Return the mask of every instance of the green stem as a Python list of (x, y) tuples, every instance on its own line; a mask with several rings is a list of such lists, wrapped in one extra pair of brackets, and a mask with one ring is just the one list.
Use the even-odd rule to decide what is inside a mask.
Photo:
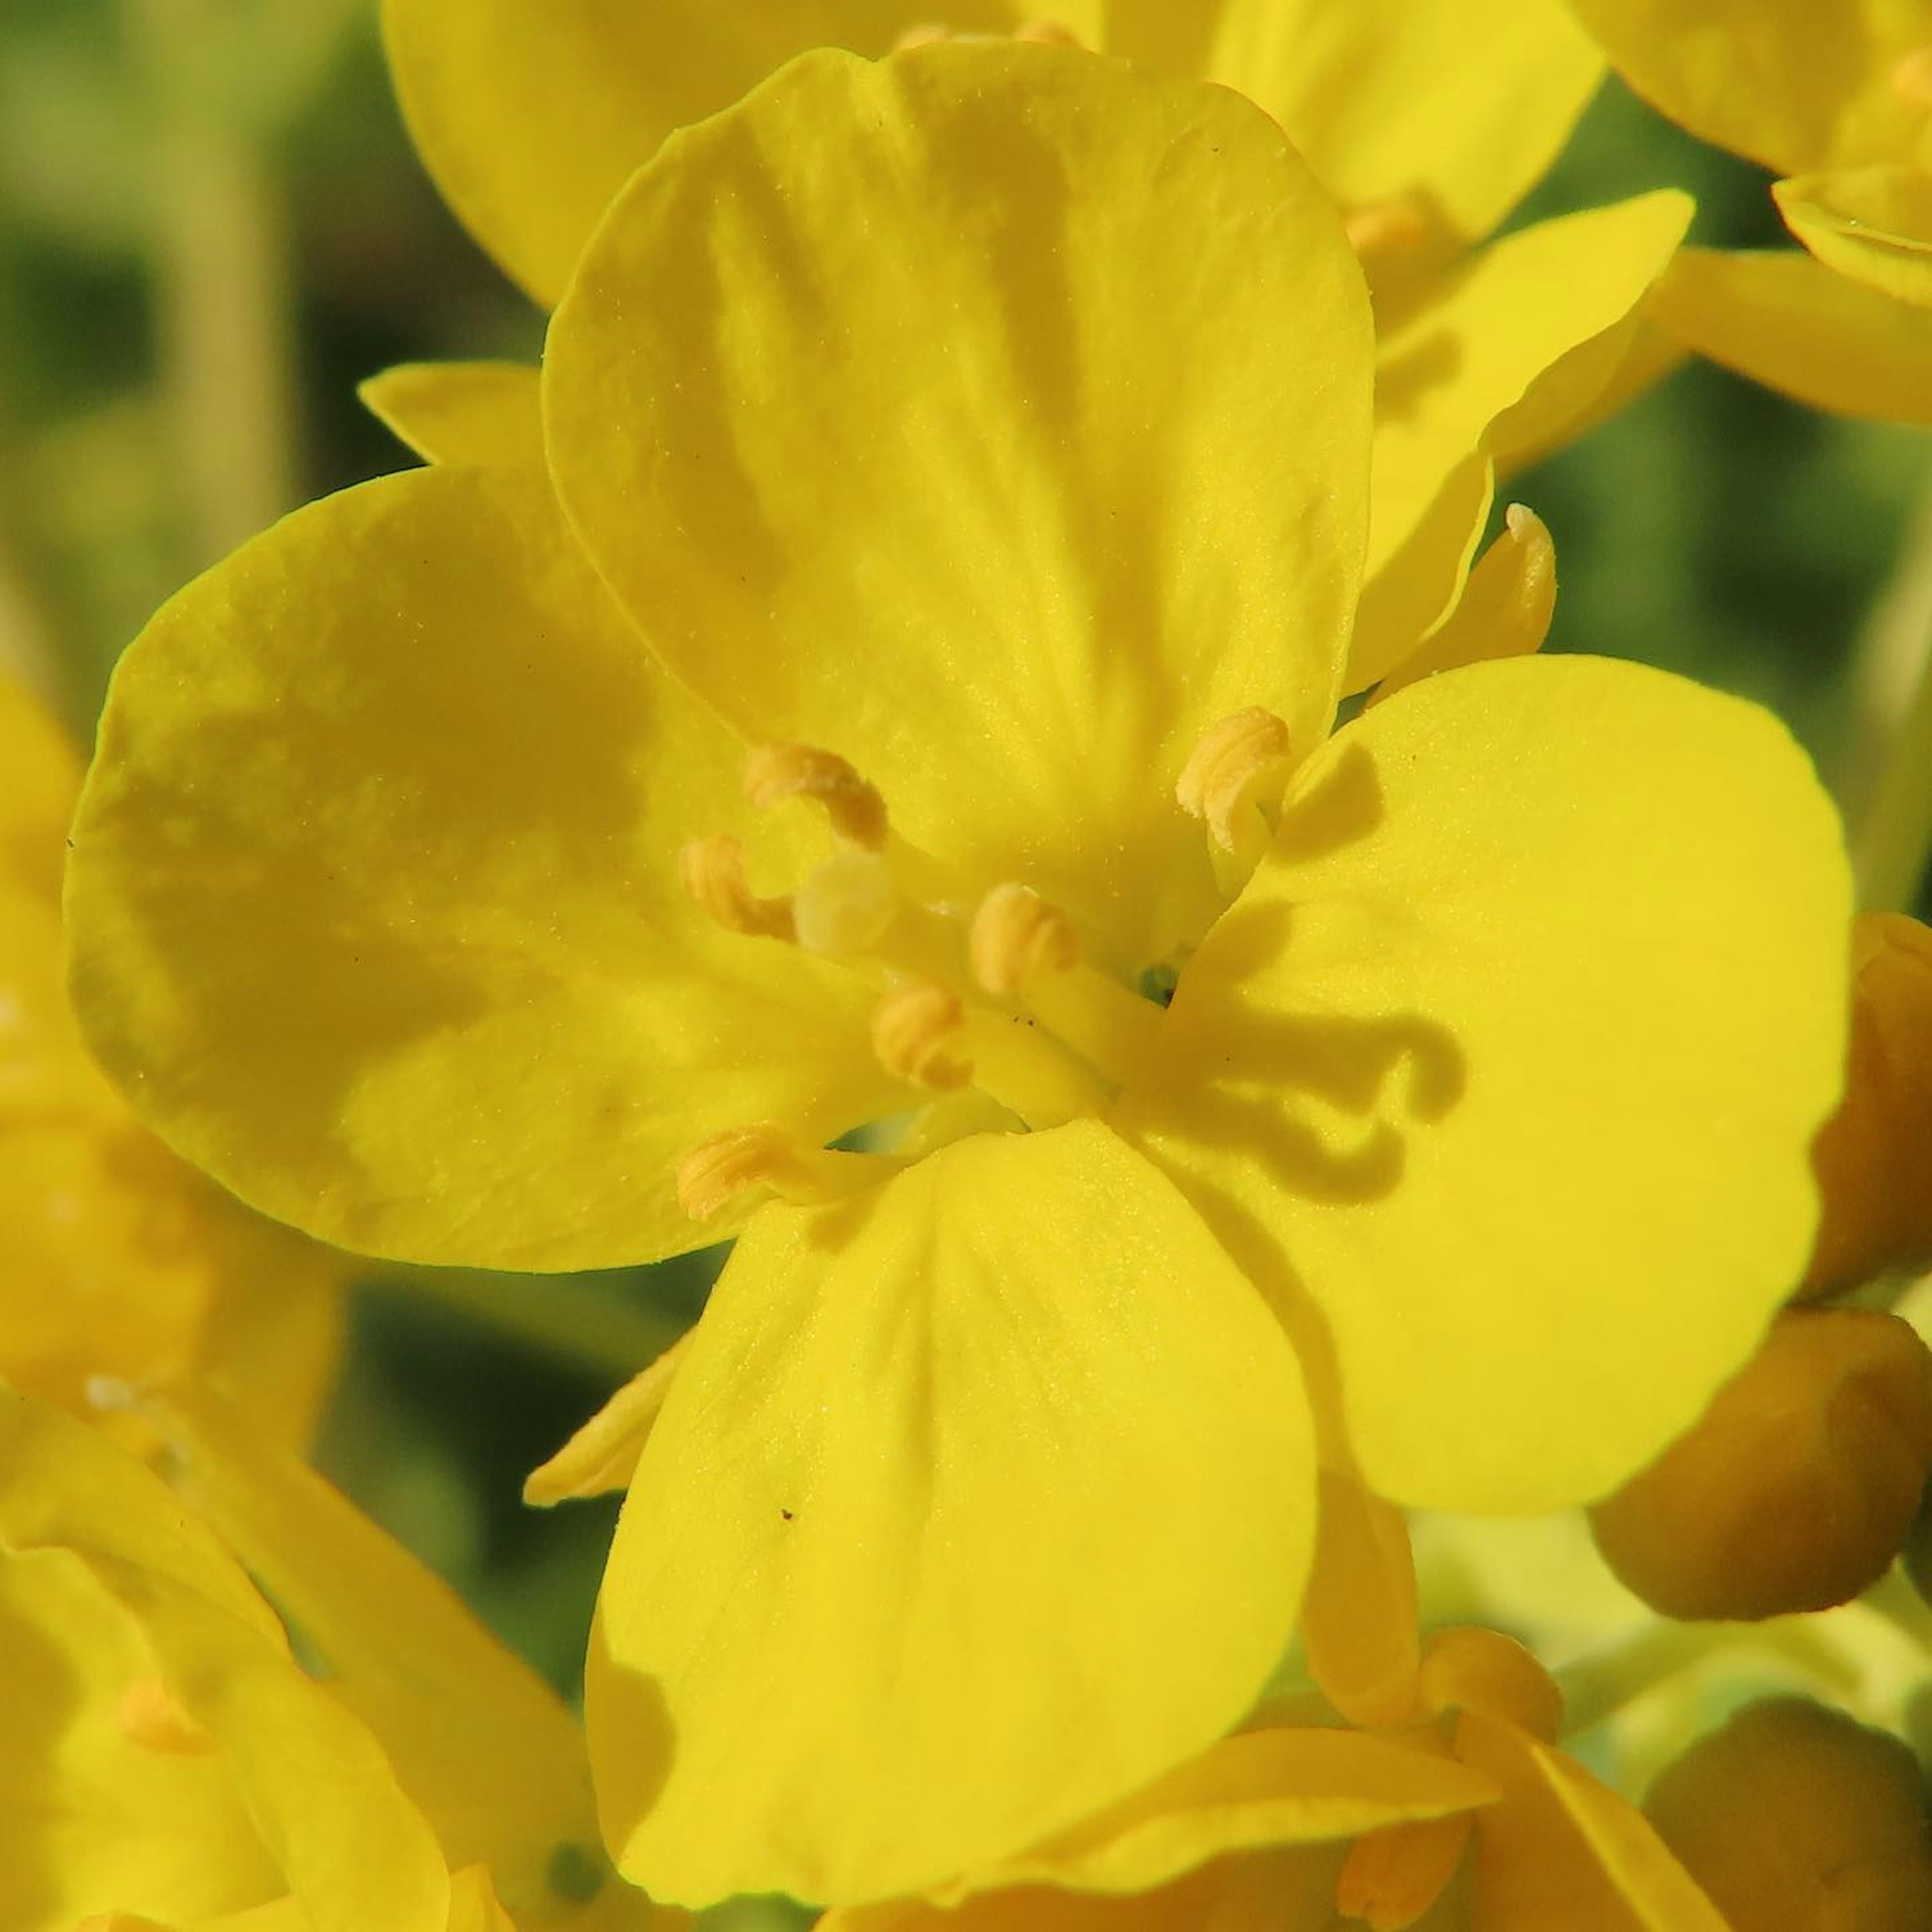
[(437, 1305), (559, 1361), (602, 1375), (628, 1379), (676, 1341), (686, 1325), (668, 1313), (623, 1298), (620, 1292), (563, 1276), (506, 1276), (478, 1270), (423, 1267), (385, 1270), (372, 1285), (416, 1300)]
[[(1861, 909), (1909, 908), (1913, 904), (1932, 852), (1932, 492), (1915, 514), (1898, 564), (1871, 617), (1859, 651), (1858, 686), (1864, 724), (1856, 736), (1873, 775), (1862, 802), (1855, 796), (1846, 800), (1856, 825), (1852, 854)], [(1855, 766), (1846, 775), (1854, 785), (1865, 775)]]

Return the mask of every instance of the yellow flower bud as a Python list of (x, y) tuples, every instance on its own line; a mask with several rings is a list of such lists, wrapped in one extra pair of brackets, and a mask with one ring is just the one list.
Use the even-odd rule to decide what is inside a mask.
[(1852, 1006), (1846, 1094), (1814, 1144), (1814, 1164), (1822, 1196), (1822, 1216), (1805, 1283), (1807, 1294), (1824, 1294), (1888, 1270), (1914, 1267), (1932, 1260), (1932, 928), (1900, 914), (1862, 914), (1852, 924)]
[(1932, 1837), (1928, 1837), (1924, 1776), (1910, 1750), (1897, 1739), (1824, 1706), (1796, 1698), (1760, 1702), (1739, 1712), (1721, 1730), (1701, 1739), (1655, 1779), (1645, 1806), (1653, 1826), (1737, 1932), (1919, 1932), (1932, 1922)]
[(1652, 1465), (1590, 1511), (1598, 1547), (1618, 1576), (1659, 1612), (1684, 1618), (1756, 1618), (1826, 1607), (1855, 1596), (1881, 1575), (1910, 1527), (1932, 1458), (1932, 1355), (1908, 1324), (1893, 1316), (1856, 1310), (1797, 1309), (1781, 1316), (1754, 1358), (1716, 1395), (1702, 1419)]

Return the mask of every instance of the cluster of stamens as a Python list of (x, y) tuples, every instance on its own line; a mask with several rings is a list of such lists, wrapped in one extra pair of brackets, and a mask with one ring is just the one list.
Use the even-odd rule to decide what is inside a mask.
[[(842, 964), (876, 988), (869, 1034), (874, 1056), (891, 1078), (934, 1096), (976, 1089), (988, 1107), (1036, 1129), (1101, 1110), (1147, 1056), (1162, 1008), (1087, 962), (1078, 925), (1065, 911), (1023, 884), (1007, 881), (978, 896), (969, 911), (907, 890), (908, 878), (932, 878), (939, 869), (898, 838), (880, 793), (836, 753), (803, 745), (766, 745), (749, 754), (742, 779), (747, 802), (762, 812), (801, 799), (823, 808), (836, 848), (788, 894), (763, 897), (750, 890), (740, 842), (722, 832), (692, 841), (679, 855), (684, 890), (708, 917), (734, 934), (777, 940)], [(812, 1148), (776, 1124), (760, 1121), (718, 1135), (688, 1155), (678, 1174), (680, 1200), (693, 1217), (707, 1220), (754, 1187), (798, 1202), (827, 1200), (867, 1183), (892, 1156)], [(1176, 791), (1183, 808), (1204, 820), (1216, 848), (1258, 856), (1267, 808), (1278, 800), (1288, 770), (1286, 729), (1270, 713), (1250, 709), (1214, 727), (1186, 764)]]

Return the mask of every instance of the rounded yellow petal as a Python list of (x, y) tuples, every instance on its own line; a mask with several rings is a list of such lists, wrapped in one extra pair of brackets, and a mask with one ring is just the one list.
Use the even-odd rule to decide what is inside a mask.
[(1893, 299), (1932, 308), (1932, 172), (1918, 166), (1876, 166), (1796, 178), (1775, 184), (1773, 193), (1788, 226), (1815, 256), (1827, 266)]
[[(1376, 419), (1372, 463), (1369, 568), (1371, 586), (1390, 568), (1418, 568), (1421, 559), (1400, 556), (1453, 478), (1507, 412), (1533, 412), (1540, 430), (1580, 417), (1616, 374), (1626, 344), (1621, 329), (1666, 266), (1688, 225), (1692, 204), (1675, 190), (1664, 190), (1536, 225), (1494, 243), (1444, 277), (1426, 282), (1407, 303), (1378, 299)], [(1352, 691), (1374, 682), (1420, 638), (1378, 626), (1359, 632), (1352, 648), (1347, 682)], [(1452, 523), (1434, 551), (1432, 580), (1441, 585), (1431, 616), (1448, 603), (1470, 539), (1466, 526)]]
[(68, 892), (75, 1004), (96, 1049), (164, 1138), (248, 1200), (351, 1248), (431, 1261), (556, 1268), (635, 1261), (716, 1238), (691, 1223), (675, 1198), (676, 1162), (706, 1137), (746, 1121), (777, 1118), (821, 1141), (884, 1109), (891, 1094), (866, 1043), (866, 988), (787, 947), (724, 934), (688, 903), (675, 872), (679, 842), (742, 813), (733, 741), (656, 671), (561, 530), (542, 478), (437, 468), (387, 478), (298, 512), (178, 596), (123, 659), (75, 832)]
[(534, 367), (508, 362), (400, 364), (368, 379), (358, 386), (358, 396), (374, 415), (416, 452), (431, 463), (476, 464), (511, 468), (541, 465), (543, 459), (538, 371)]
[(1906, 158), (1924, 136), (1928, 105), (1909, 83), (1906, 65), (1932, 44), (1932, 21), (1918, 0), (1570, 0), (1576, 14), (1634, 89), (1695, 134), (1790, 174), (1826, 165)]
[(936, 10), (928, 0), (667, 0), (619, 6), (586, 0), (384, 0), (385, 40), (406, 119), (427, 166), (452, 206), (509, 274), (546, 306), (561, 295), (577, 255), (609, 200), (670, 132), (724, 110), (795, 55), (826, 45), (874, 56), (889, 52), (902, 34), (940, 20), (954, 30), (1006, 32), (1047, 14), (1091, 42), (1099, 0), (946, 0)]
[(1126, 1114), (1204, 1210), (1228, 1231), (1256, 1270), (1286, 1268), (1326, 1319), (1351, 1441), (1370, 1485), (1400, 1503), (1524, 1511), (1586, 1500), (1633, 1473), (1694, 1418), (1801, 1275), (1817, 1212), (1808, 1148), (1843, 1076), (1848, 886), (1835, 818), (1802, 753), (1767, 713), (1642, 667), (1599, 659), (1526, 658), (1471, 666), (1414, 685), (1340, 734), (1298, 776), (1272, 855), (1186, 968), (1161, 1036), (1163, 1064)]
[(1351, 208), (1406, 200), (1456, 237), (1473, 241), (1492, 228), (1552, 163), (1602, 74), (1602, 57), (1559, 0), (1518, 0), (1474, 17), (1462, 0), (1220, 0), (1218, 7), (1176, 7), (1172, 0), (1117, 0), (1109, 10), (1109, 47), (1138, 58), (1177, 52), (1171, 16), (1217, 16), (1202, 53), (1208, 76), (1249, 94), (1278, 120), (1332, 193)]
[(1174, 802), (1172, 785), (1202, 730), (1244, 706), (1266, 706), (1306, 746), (1326, 728), (1360, 554), (1370, 350), (1366, 292), (1332, 206), (1267, 118), (1222, 88), (1151, 80), (1120, 64), (1044, 47), (932, 46), (876, 65), (829, 53), (798, 62), (740, 106), (670, 142), (612, 208), (553, 324), (544, 368), (550, 460), (566, 509), (607, 580), (673, 668), (749, 734), (831, 748), (880, 789), (896, 830), (947, 867), (962, 902), (1016, 876), (1097, 929), (1134, 969), (1162, 956), (1162, 897), (1177, 866), (1205, 874), (1198, 830)]
[(1651, 310), (1659, 325), (1702, 355), (1814, 407), (1872, 420), (1932, 424), (1932, 315), (1881, 295), (1796, 249), (1735, 253), (1688, 248), (1680, 252), (1655, 291)]
[(772, 1206), (754, 1218), (713, 1295), (641, 1458), (606, 1573), (586, 1689), (592, 1760), (607, 1838), (627, 1874), (657, 1895), (693, 1904), (746, 1890), (854, 1903), (922, 1888), (1006, 1856), (1125, 1795), (1224, 1731), (1252, 1700), (1286, 1640), (1308, 1559), (1313, 1518), (1311, 1431), (1294, 1358), (1273, 1318), (1170, 1185), (1095, 1121), (1042, 1134), (961, 1141), (868, 1195), (810, 1212)]

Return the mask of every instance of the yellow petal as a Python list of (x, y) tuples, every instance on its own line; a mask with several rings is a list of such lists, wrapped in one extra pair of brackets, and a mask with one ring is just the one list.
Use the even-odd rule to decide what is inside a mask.
[(0, 1390), (0, 1458), (9, 1474), (0, 1492), (0, 1544), (34, 1562), (62, 1552), (86, 1566), (96, 1585), (130, 1616), (182, 1712), (217, 1741), (263, 1847), (316, 1932), (442, 1932), (448, 1894), (447, 1870), (428, 1828), (403, 1794), (374, 1737), (291, 1659), (280, 1624), (233, 1562), (147, 1469), (102, 1438), (54, 1412)]
[(1415, 684), (1341, 733), (1298, 775), (1272, 856), (1188, 965), (1160, 1037), (1163, 1062), (1126, 1113), (1212, 1219), (1237, 1208), (1226, 1236), (1260, 1279), (1286, 1266), (1327, 1318), (1352, 1445), (1370, 1486), (1401, 1503), (1499, 1511), (1546, 1509), (1600, 1494), (1657, 1454), (1742, 1361), (1801, 1271), (1817, 1212), (1807, 1150), (1843, 1076), (1848, 890), (1836, 820), (1803, 756), (1767, 713), (1642, 667), (1605, 660), (1532, 657), (1474, 665)]
[(1789, 227), (1813, 254), (1828, 266), (1894, 299), (1932, 308), (1932, 173), (1918, 167), (1876, 166), (1794, 178), (1775, 184), (1772, 191)]
[(1230, 1852), (1352, 1838), (1395, 1824), (1457, 1815), (1490, 1802), (1498, 1793), (1490, 1782), (1442, 1754), (1345, 1729), (1283, 1728), (1250, 1731), (1226, 1739), (1130, 1798), (1013, 1859), (934, 1892), (935, 1900), (950, 1903), (964, 1895), (1040, 1883), (1117, 1894), (1152, 1890)]
[(364, 380), (357, 388), (361, 401), (397, 436), (429, 462), (517, 468), (542, 464), (542, 440), (538, 370), (533, 367), (508, 362), (400, 364)]
[(1575, 12), (1622, 75), (1662, 112), (1701, 137), (1788, 175), (1832, 163), (1850, 164), (1906, 157), (1922, 136), (1927, 108), (1894, 81), (1901, 64), (1932, 42), (1932, 26), (1919, 0), (1570, 0)]
[(76, 832), (68, 897), (76, 1004), (95, 1046), (169, 1141), (247, 1199), (351, 1248), (432, 1261), (560, 1268), (637, 1260), (708, 1240), (676, 1204), (674, 1167), (695, 1143), (747, 1120), (779, 1119), (820, 1141), (884, 1110), (894, 1093), (870, 1059), (864, 987), (790, 948), (726, 935), (701, 918), (676, 883), (678, 843), (739, 813), (736, 747), (653, 670), (562, 532), (541, 478), (436, 468), (386, 478), (299, 512), (177, 597), (122, 660)]
[(828, 44), (872, 56), (888, 52), (903, 32), (939, 20), (955, 29), (1001, 32), (1047, 13), (1091, 43), (1097, 26), (1098, 0), (662, 0), (649, 7), (612, 8), (595, 0), (550, 0), (538, 10), (518, 0), (385, 0), (382, 19), (390, 64), (413, 140), (446, 198), (496, 260), (542, 304), (554, 303), (605, 205), (669, 133), (724, 109), (796, 54)]
[(1337, 199), (1356, 207), (1406, 197), (1466, 240), (1485, 235), (1544, 173), (1562, 147), (1602, 73), (1601, 56), (1558, 0), (1520, 0), (1473, 21), (1462, 0), (1354, 0), (1340, 8), (1322, 0), (1220, 0), (1217, 6), (1176, 7), (1172, 0), (1114, 0), (1108, 11), (1110, 50), (1207, 75), (1250, 95), (1276, 118)]
[(1932, 316), (1840, 275), (1798, 250), (1732, 253), (1688, 248), (1681, 252), (1656, 290), (1651, 310), (1658, 322), (1696, 352), (1814, 407), (1875, 420), (1932, 424)]
[(627, 1874), (658, 1895), (693, 1904), (746, 1890), (854, 1903), (920, 1888), (1008, 1855), (1119, 1798), (1225, 1731), (1252, 1700), (1287, 1637), (1312, 1529), (1311, 1433), (1294, 1360), (1273, 1318), (1172, 1188), (1094, 1120), (1043, 1134), (961, 1141), (867, 1196), (817, 1211), (770, 1207), (753, 1220), (718, 1285), (639, 1465), (607, 1572), (586, 1684), (592, 1750), (606, 1836)]
[(1503, 1801), (1478, 1814), (1473, 1921), (1486, 1932), (1727, 1932), (1724, 1921), (1640, 1813), (1556, 1748), (1538, 1743), (1507, 1722), (1465, 1712), (1456, 1730), (1457, 1755), (1503, 1788)]
[[(1544, 426), (1581, 416), (1615, 374), (1625, 347), (1621, 329), (1666, 267), (1681, 240), (1692, 208), (1688, 198), (1670, 190), (1532, 226), (1490, 246), (1400, 305), (1380, 305), (1369, 569), (1371, 583), (1427, 514), (1448, 482), (1504, 412), (1527, 406)], [(1348, 682), (1352, 690), (1374, 682), (1390, 667), (1387, 652), (1418, 642), (1380, 632), (1359, 638), (1352, 652)]]
[(1524, 506), (1512, 504), (1505, 514), (1505, 527), (1486, 552), (1454, 611), (1424, 644), (1378, 685), (1370, 703), (1377, 704), (1419, 679), (1471, 663), (1533, 652), (1541, 647), (1554, 615), (1556, 590), (1555, 548), (1546, 526)]
[(1352, 1723), (1382, 1728), (1418, 1723), (1428, 1714), (1419, 1699), (1420, 1651), (1417, 1579), (1407, 1531), (1401, 1516), (1346, 1472), (1324, 1468), (1320, 1478), (1320, 1510), (1316, 1561), (1300, 1621), (1310, 1676), (1335, 1708)]
[(520, 1910), (550, 1916), (569, 1901), (551, 1880), (561, 1860), (596, 1871), (602, 1863), (580, 1728), (556, 1694), (481, 1627), (451, 1590), (313, 1472), (247, 1432), (224, 1406), (208, 1396), (181, 1396), (157, 1412), (179, 1466), (176, 1487), (247, 1567), (322, 1663), (332, 1694), (368, 1724), (454, 1867), (484, 1860), (503, 1898)]
[(1305, 745), (1326, 728), (1360, 544), (1370, 328), (1362, 283), (1332, 207), (1267, 118), (1222, 88), (1152, 81), (1120, 64), (1046, 48), (934, 46), (874, 65), (827, 53), (797, 63), (739, 107), (670, 143), (613, 207), (552, 326), (543, 376), (550, 460), (566, 509), (602, 572), (674, 670), (749, 734), (830, 747), (881, 789), (898, 830), (951, 868), (960, 899), (1016, 876), (1096, 928), (1136, 967), (1161, 955), (1159, 900), (1182, 860), (1205, 877), (1198, 830), (1174, 802), (1172, 784), (1202, 730), (1244, 706), (1265, 706)]
[(628, 1486), (649, 1433), (654, 1426), (692, 1339), (687, 1334), (626, 1384), (560, 1450), (526, 1479), (523, 1494), (525, 1503), (541, 1507), (622, 1490)]

